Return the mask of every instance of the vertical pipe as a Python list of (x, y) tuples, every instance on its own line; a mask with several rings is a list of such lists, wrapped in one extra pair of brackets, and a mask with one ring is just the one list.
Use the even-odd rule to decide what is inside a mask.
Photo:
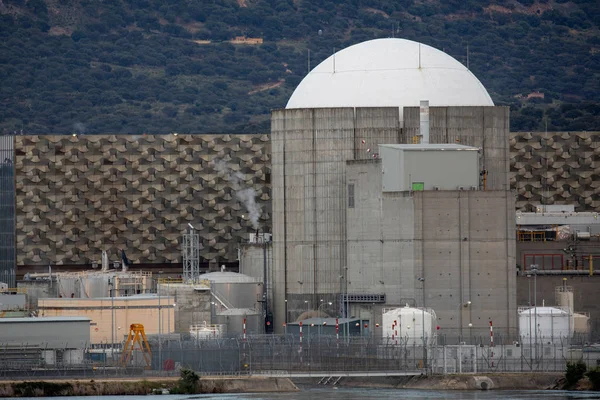
[(421, 144), (429, 144), (430, 123), (429, 110), (429, 100), (420, 100), (420, 126)]

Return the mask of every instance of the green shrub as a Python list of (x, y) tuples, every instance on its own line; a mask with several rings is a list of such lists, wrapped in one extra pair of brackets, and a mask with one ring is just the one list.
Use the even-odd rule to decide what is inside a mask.
[(589, 379), (595, 391), (600, 390), (600, 367), (597, 367), (587, 372), (586, 375)]
[(187, 369), (182, 369), (181, 371), (180, 378), (176, 387), (174, 387), (171, 391), (172, 394), (193, 394), (197, 393), (197, 384), (200, 378), (193, 370)]
[(586, 373), (587, 367), (585, 363), (581, 360), (573, 364), (569, 362), (567, 364), (565, 377), (566, 381), (566, 386), (571, 387), (575, 385), (584, 375)]

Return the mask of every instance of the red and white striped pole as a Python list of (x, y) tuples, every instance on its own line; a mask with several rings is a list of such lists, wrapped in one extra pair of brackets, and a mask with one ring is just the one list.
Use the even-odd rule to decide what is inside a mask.
[(490, 356), (491, 366), (494, 367), (494, 360), (493, 362), (494, 352), (493, 350), (494, 346), (493, 327), (492, 319), (489, 323), (490, 325)]
[(244, 318), (243, 321), (243, 341), (246, 342), (246, 318)]
[(340, 319), (336, 318), (336, 341), (338, 348), (339, 346), (339, 320)]

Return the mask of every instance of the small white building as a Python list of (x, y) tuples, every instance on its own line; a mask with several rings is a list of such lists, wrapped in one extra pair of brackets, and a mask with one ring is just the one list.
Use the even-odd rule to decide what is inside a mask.
[(479, 186), (479, 157), (478, 148), (454, 144), (387, 144), (379, 146), (379, 155), (382, 159), (382, 192), (396, 192), (434, 190), (477, 190)]

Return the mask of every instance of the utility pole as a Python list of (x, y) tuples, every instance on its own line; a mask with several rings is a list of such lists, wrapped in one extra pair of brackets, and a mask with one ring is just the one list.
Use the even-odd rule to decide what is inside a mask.
[(537, 280), (537, 275), (538, 265), (536, 264), (532, 264), (531, 267), (532, 272), (533, 270), (534, 276), (534, 311), (535, 313), (534, 320), (535, 348), (535, 360), (537, 364), (538, 359), (538, 355), (537, 350), (538, 352), (537, 339), (538, 328), (537, 323), (537, 284), (536, 286)]

